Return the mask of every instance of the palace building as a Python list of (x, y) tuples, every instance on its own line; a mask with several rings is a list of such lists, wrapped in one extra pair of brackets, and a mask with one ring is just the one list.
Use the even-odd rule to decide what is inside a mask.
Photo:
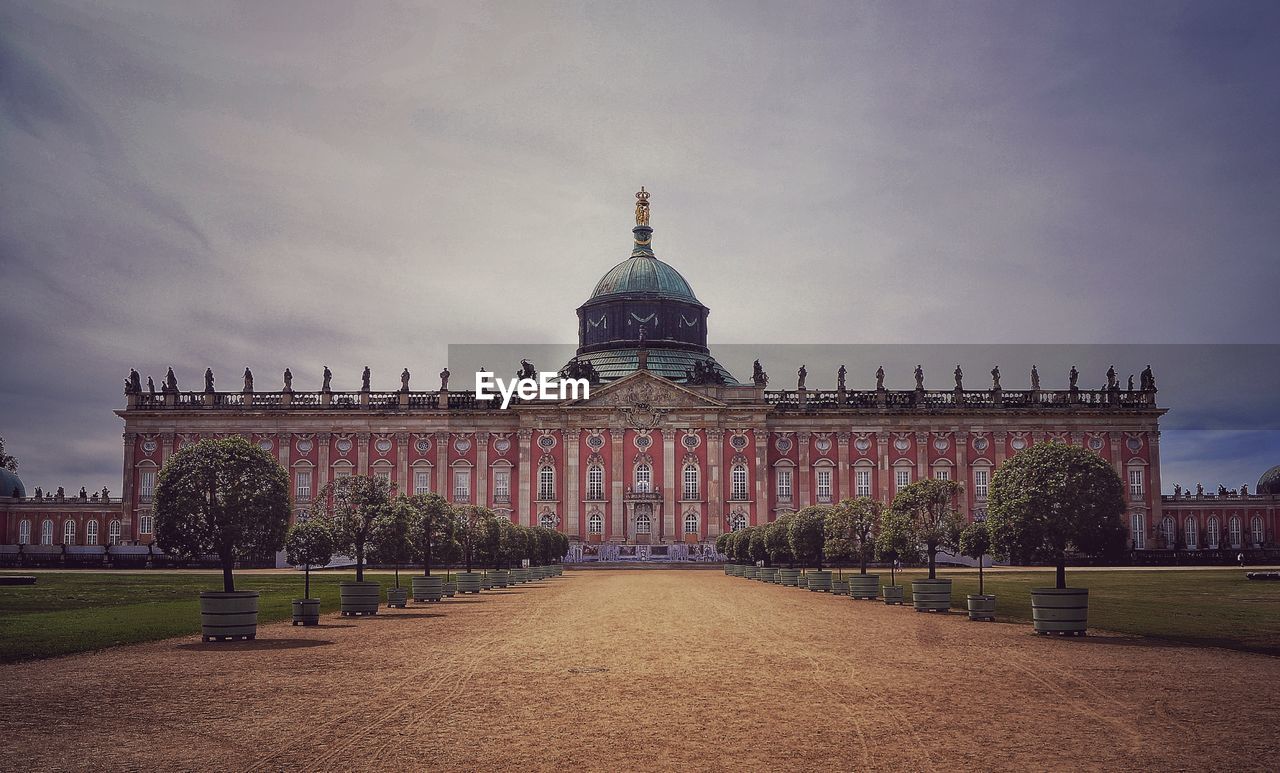
[(577, 311), (579, 348), (560, 374), (593, 382), (589, 398), (560, 401), (477, 401), (473, 390), (449, 390), (446, 371), (438, 391), (412, 391), (406, 369), (396, 391), (372, 391), (368, 370), (358, 391), (333, 391), (327, 374), (319, 391), (293, 391), (290, 373), (279, 391), (256, 391), (247, 371), (243, 391), (215, 391), (208, 372), (204, 391), (181, 391), (171, 370), (159, 392), (143, 389), (135, 371), (126, 385), (122, 499), (40, 501), (24, 496), (0, 500), (0, 524), (6, 543), (86, 544), (92, 520), (96, 540), (145, 545), (152, 540), (151, 496), (160, 466), (178, 449), (203, 438), (243, 435), (271, 453), (289, 472), (296, 509), (304, 512), (318, 489), (335, 477), (365, 474), (384, 476), (406, 492), (438, 491), (455, 503), (480, 503), (520, 524), (553, 526), (571, 537), (574, 556), (680, 558), (714, 556), (709, 543), (724, 531), (769, 521), (783, 513), (856, 495), (890, 501), (899, 487), (926, 476), (963, 482), (959, 506), (970, 518), (983, 518), (991, 475), (1004, 460), (1035, 443), (1055, 439), (1087, 448), (1106, 458), (1126, 484), (1132, 547), (1139, 551), (1171, 547), (1180, 531), (1184, 546), (1261, 547), (1274, 539), (1280, 500), (1280, 482), (1273, 480), (1250, 495), (1160, 497), (1159, 407), (1154, 377), (1146, 370), (1139, 389), (1124, 389), (1110, 372), (1106, 389), (1092, 390), (1069, 388), (1043, 389), (1035, 372), (1028, 389), (1004, 389), (995, 370), (990, 388), (964, 389), (957, 368), (955, 389), (926, 390), (918, 368), (915, 390), (886, 390), (881, 372), (874, 389), (847, 389), (843, 367), (835, 390), (810, 390), (802, 367), (795, 388), (774, 390), (760, 365), (739, 379), (716, 361), (708, 345), (709, 310), (677, 270), (655, 256), (647, 193), (638, 195), (631, 253), (605, 273)]

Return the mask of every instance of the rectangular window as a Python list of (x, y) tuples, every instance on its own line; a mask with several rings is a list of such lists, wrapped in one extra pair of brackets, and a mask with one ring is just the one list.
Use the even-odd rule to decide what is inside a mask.
[(691, 465), (685, 467), (683, 472), (684, 494), (683, 498), (686, 500), (697, 500), (699, 497), (699, 478), (698, 469)]
[(636, 467), (635, 474), (635, 493), (650, 493), (652, 484), (652, 469), (646, 464), (642, 464)]
[(414, 494), (420, 496), (431, 492), (431, 472), (428, 470), (423, 470), (419, 469), (414, 471)]
[(817, 496), (819, 503), (829, 503), (832, 498), (832, 471), (827, 468), (820, 468), (816, 471), (817, 485)]
[(310, 470), (300, 470), (295, 473), (295, 497), (296, 501), (303, 502), (309, 501), (311, 497), (311, 486), (312, 476)]
[(934, 471), (934, 479), (942, 481), (950, 481), (950, 470), (946, 468), (936, 468)]
[(731, 500), (744, 501), (748, 499), (747, 488), (747, 471), (745, 465), (735, 465), (731, 471)]
[(510, 471), (506, 469), (497, 469), (494, 473), (494, 497), (495, 503), (504, 504), (509, 503), (510, 497)]
[(335, 468), (333, 475), (334, 480), (344, 479), (351, 477), (352, 473), (350, 467), (343, 467)]
[(1145, 518), (1143, 514), (1139, 513), (1135, 513), (1131, 515), (1131, 536), (1134, 548), (1140, 550), (1145, 549)]
[(551, 466), (545, 466), (539, 469), (538, 492), (538, 499), (550, 500), (555, 498), (554, 470)]
[(788, 469), (779, 469), (777, 472), (777, 497), (779, 501), (788, 502), (792, 499), (792, 471)]
[(598, 501), (603, 500), (603, 467), (594, 465), (588, 468), (587, 483), (587, 499), (591, 501)]
[(153, 531), (153, 516), (146, 514), (142, 514), (139, 519), (139, 533), (141, 534), (150, 535)]
[(988, 495), (989, 485), (989, 470), (984, 468), (974, 469), (973, 475), (974, 479), (974, 490), (975, 498), (980, 499), (986, 499)]
[(871, 497), (871, 470), (860, 469), (855, 471), (855, 495), (859, 497)]
[(148, 502), (152, 499), (156, 478), (156, 472), (153, 470), (142, 470), (139, 475), (139, 497), (141, 502)]
[(1142, 468), (1133, 468), (1128, 471), (1130, 495), (1134, 498), (1138, 498), (1142, 497), (1144, 489), (1143, 472)]
[(466, 503), (470, 501), (470, 470), (460, 469), (454, 471), (454, 481), (453, 490), (455, 502)]
[(911, 480), (911, 471), (908, 469), (904, 469), (900, 468), (895, 471), (895, 491), (899, 491), (906, 486), (910, 484)]

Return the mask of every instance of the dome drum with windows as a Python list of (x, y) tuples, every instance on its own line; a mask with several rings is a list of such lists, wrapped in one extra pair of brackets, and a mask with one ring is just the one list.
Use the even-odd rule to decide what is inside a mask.
[(649, 193), (642, 188), (637, 194), (636, 217), (631, 256), (614, 266), (597, 283), (589, 299), (578, 308), (579, 344), (576, 357), (561, 371), (568, 375), (590, 374), (607, 383), (642, 368), (675, 382), (736, 385), (738, 381), (711, 356), (707, 344), (707, 320), (710, 310), (699, 301), (688, 282), (676, 269), (656, 257), (652, 248), (652, 229), (649, 225)]

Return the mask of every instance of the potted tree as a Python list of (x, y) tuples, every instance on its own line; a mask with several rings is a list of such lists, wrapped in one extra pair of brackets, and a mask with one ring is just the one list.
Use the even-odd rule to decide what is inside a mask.
[(765, 542), (767, 526), (762, 525), (752, 528), (748, 543), (748, 551), (749, 557), (753, 563), (758, 565), (755, 579), (765, 582), (771, 582), (775, 571), (771, 565)]
[[(777, 584), (795, 587), (799, 573), (794, 567), (794, 556), (791, 551), (789, 537), (790, 515), (782, 515), (764, 527), (765, 548), (773, 564), (778, 567), (775, 571), (772, 581)], [(785, 563), (785, 567), (780, 566)]]
[(379, 583), (364, 580), (364, 572), (373, 520), (389, 506), (392, 489), (390, 482), (377, 476), (351, 476), (332, 480), (319, 490), (313, 516), (326, 524), (334, 538), (335, 551), (351, 556), (356, 561), (356, 580), (340, 582), (340, 613), (344, 616), (375, 615), (380, 603)]
[(962, 487), (953, 480), (923, 479), (904, 486), (895, 496), (891, 507), (906, 517), (917, 544), (923, 546), (928, 559), (928, 578), (912, 581), (913, 606), (917, 612), (949, 612), (951, 599), (951, 580), (938, 578), (936, 574), (936, 555), (941, 550), (957, 552), (960, 533), (965, 525), (965, 518), (955, 510), (953, 504)]
[(440, 575), (432, 575), (432, 561), (438, 545), (448, 542), (452, 519), (451, 507), (445, 498), (435, 493), (407, 496), (406, 501), (410, 511), (409, 536), (412, 559), (422, 564), (422, 574), (413, 576), (411, 583), (412, 596), (415, 602), (438, 602), (443, 598), (444, 580)]
[(407, 605), (408, 589), (399, 585), (398, 571), (401, 565), (411, 560), (410, 523), (414, 513), (406, 498), (398, 495), (374, 518), (369, 537), (371, 561), (381, 565), (391, 564), (394, 571), (394, 587), (387, 590), (387, 607), (392, 608), (403, 608)]
[(737, 559), (743, 568), (740, 576), (749, 579), (754, 579), (756, 575), (756, 568), (750, 555), (750, 544), (753, 527), (745, 527), (735, 532), (733, 547)]
[(238, 435), (232, 438), (203, 440), (179, 450), (165, 464), (159, 473), (153, 499), (156, 544), (167, 554), (182, 557), (218, 556), (223, 575), (222, 592), (202, 592), (200, 596), (203, 641), (256, 638), (259, 592), (235, 590), (233, 570), (238, 559), (267, 556), (282, 549), (289, 521), (288, 474), (271, 455)]
[(876, 551), (879, 558), (889, 563), (891, 574), (890, 585), (882, 588), (883, 601), (887, 605), (902, 605), (904, 601), (904, 588), (896, 583), (896, 570), (898, 562), (914, 562), (918, 556), (918, 543), (909, 517), (901, 512), (890, 509), (882, 514), (880, 527), (876, 542)]
[(990, 534), (984, 521), (974, 521), (962, 531), (959, 542), (961, 554), (978, 561), (979, 577), (978, 594), (966, 596), (969, 620), (995, 621), (996, 599), (995, 595), (985, 595), (983, 567), (984, 559), (991, 547)]
[(822, 561), (824, 549), (826, 516), (831, 508), (824, 506), (808, 506), (797, 512), (790, 521), (788, 532), (790, 548), (797, 561), (803, 564), (816, 564), (816, 570), (806, 572), (807, 586), (810, 591), (827, 592), (831, 591), (831, 572), (822, 569)]
[(464, 505), (457, 508), (457, 539), (466, 571), (457, 575), (457, 587), (460, 593), (481, 593), (483, 580), (481, 572), (472, 572), (473, 562), (487, 533), (487, 524), (497, 516), (492, 510), (478, 505)]
[(989, 493), (987, 523), (995, 553), (1003, 559), (1012, 556), (1055, 565), (1055, 588), (1032, 588), (1033, 629), (1040, 634), (1084, 635), (1087, 627), (1088, 589), (1066, 587), (1065, 566), (1069, 551), (1096, 557), (1113, 558), (1124, 554), (1126, 536), (1122, 518), (1125, 508), (1123, 483), (1109, 463), (1089, 450), (1055, 442), (1038, 444), (1003, 463), (993, 476)]
[(848, 579), (848, 594), (855, 599), (876, 599), (879, 594), (879, 575), (867, 573), (868, 562), (876, 555), (876, 541), (884, 508), (881, 503), (868, 497), (859, 497), (842, 501), (835, 509), (844, 515), (838, 526), (846, 543), (845, 552), (858, 561), (860, 573)]
[(320, 607), (320, 600), (311, 598), (309, 591), (309, 572), (312, 565), (323, 566), (329, 562), (333, 553), (333, 539), (327, 528), (318, 520), (302, 519), (289, 528), (285, 541), (286, 561), (294, 567), (302, 566), (304, 570), (304, 598), (292, 600), (292, 625), (317, 625), (319, 621)]
[(493, 555), (494, 569), (491, 573), (494, 588), (504, 588), (514, 583), (510, 569), (515, 557), (515, 531), (517, 527), (505, 518), (498, 518), (496, 524), (496, 544)]
[[(714, 544), (716, 553), (720, 556), (727, 556), (727, 544), (729, 537), (729, 533), (722, 533), (716, 537)], [(730, 561), (726, 560), (723, 567), (725, 575), (732, 575), (731, 567), (734, 566)]]

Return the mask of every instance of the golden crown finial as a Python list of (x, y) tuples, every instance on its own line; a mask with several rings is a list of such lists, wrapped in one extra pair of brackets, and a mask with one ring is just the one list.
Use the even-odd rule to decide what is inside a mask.
[(637, 200), (636, 205), (636, 226), (648, 226), (649, 222), (649, 205), (648, 200), (650, 195), (642, 186), (639, 192), (635, 194)]

